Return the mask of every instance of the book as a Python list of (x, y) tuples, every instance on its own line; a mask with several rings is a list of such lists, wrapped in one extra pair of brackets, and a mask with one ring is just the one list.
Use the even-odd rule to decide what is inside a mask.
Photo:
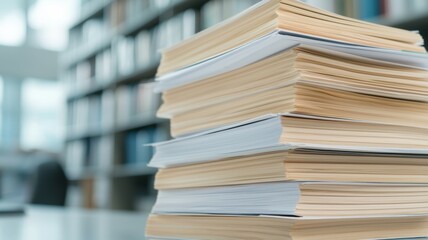
[(136, 61), (136, 65), (138, 69), (141, 69), (150, 65), (152, 61), (153, 55), (152, 57), (151, 44), (152, 46), (151, 39), (151, 35), (150, 31), (140, 31), (136, 36), (135, 41)]
[(387, 3), (387, 14), (386, 14), (388, 18), (401, 18), (407, 15), (409, 11), (410, 3), (414, 1), (399, 0), (389, 0)]
[(184, 239), (268, 239), (277, 240), (281, 239), (299, 240), (310, 239), (345, 239), (349, 240), (372, 239), (391, 239), (415, 237), (425, 237), (428, 233), (428, 219), (425, 215), (419, 216), (392, 216), (370, 217), (337, 217), (333, 218), (321, 217), (298, 217), (276, 216), (214, 215), (159, 215), (153, 214), (149, 216), (146, 228), (146, 235), (149, 239), (153, 238)]
[(160, 92), (164, 92), (171, 89), (218, 75), (240, 68), (264, 59), (270, 57), (283, 51), (302, 46), (321, 48), (327, 51), (331, 51), (353, 55), (374, 60), (378, 60), (392, 63), (412, 68), (423, 69), (428, 70), (428, 54), (424, 54), (399, 51), (347, 44), (343, 42), (333, 41), (323, 38), (307, 35), (299, 34), (287, 31), (276, 31), (267, 35), (219, 55), (185, 68), (160, 76), (156, 77), (157, 83), (155, 91)]
[(109, 9), (109, 15), (110, 27), (114, 29), (117, 28), (123, 24), (126, 20), (127, 14), (129, 14), (127, 6), (127, 1), (125, 0), (119, 0), (111, 3), (111, 5)]
[(389, 183), (428, 183), (428, 177), (428, 155), (365, 153), (360, 152), (326, 151), (303, 149), (288, 150), (267, 152), (219, 159), (196, 164), (164, 168), (157, 170), (154, 187), (159, 190), (170, 189), (206, 187), (284, 181), (327, 181)]
[[(173, 136), (179, 136), (244, 120), (266, 114), (291, 112), (321, 116), (365, 120), (402, 125), (410, 125), (424, 128), (428, 119), (428, 86), (426, 80), (428, 70), (407, 67), (384, 61), (379, 61), (344, 53), (306, 46), (301, 46), (284, 51), (265, 59), (229, 72), (174, 88), (163, 93), (163, 104), (158, 112), (158, 116), (171, 119), (171, 132)], [(222, 115), (214, 114), (221, 111)]]
[(381, 13), (381, 4), (379, 0), (361, 0), (363, 1), (359, 1), (359, 8), (360, 6), (359, 12), (360, 17), (358, 18), (365, 20), (369, 20), (374, 18), (380, 15)]
[(116, 113), (116, 118), (118, 123), (123, 126), (134, 123), (144, 121), (150, 121), (155, 118), (156, 112), (159, 106), (161, 101), (160, 94), (153, 92), (154, 84), (152, 83), (139, 83), (137, 84), (123, 85), (117, 88), (116, 93), (116, 98), (118, 109)]
[[(172, 47), (168, 47), (180, 38), (176, 36), (160, 40), (159, 46), (165, 46), (156, 78), (157, 82), (155, 91), (162, 93), (163, 103), (157, 115), (171, 120), (171, 134), (175, 139), (153, 144), (156, 151), (148, 166), (158, 168), (154, 184), (159, 193), (146, 227), (146, 238), (151, 239), (375, 239), (423, 238), (428, 236), (428, 206), (425, 192), (428, 188), (426, 159), (428, 158), (427, 97), (428, 56), (423, 46), (423, 39), (418, 33), (374, 24), (337, 15), (295, 0), (264, 0), (243, 12)], [(337, 10), (354, 17), (369, 19), (388, 12), (386, 1), (344, 1), (316, 2), (320, 7), (332, 10), (331, 2), (341, 2)], [(212, 24), (232, 14), (238, 1), (217, 1), (209, 1), (201, 10), (202, 19), (211, 14), (212, 22), (203, 20), (202, 24)], [(168, 22), (158, 28), (156, 34), (166, 33), (172, 24)]]
[(211, 0), (202, 6), (201, 11), (201, 21), (202, 29), (205, 29), (211, 27), (220, 22), (223, 20), (222, 7), (223, 1), (219, 0)]
[(137, 159), (137, 149), (142, 146), (137, 146), (137, 133), (136, 131), (132, 131), (128, 133), (126, 133), (124, 144), (125, 150), (125, 155), (124, 164), (136, 164), (138, 160)]
[(393, 215), (407, 214), (411, 215), (428, 214), (428, 184), (422, 184), (411, 185), (407, 184), (354, 183), (337, 182), (278, 182), (209, 187), (174, 189), (163, 190), (159, 191), (156, 203), (151, 211), (155, 214), (189, 214), (272, 215), (307, 217), (337, 217)]
[(316, 8), (295, 0), (265, 0), (234, 17), (205, 31), (200, 32), (193, 37), (164, 51), (158, 71), (159, 76), (207, 59), (266, 35), (279, 29), (317, 36), (350, 43), (375, 47), (418, 52), (426, 52), (422, 45), (423, 39), (418, 33), (379, 25), (345, 17)]
[(67, 174), (71, 176), (75, 176), (81, 174), (83, 170), (85, 159), (85, 154), (87, 146), (83, 140), (79, 140), (81, 141), (74, 141), (67, 143), (66, 147), (65, 158), (65, 164), (67, 172)]
[(116, 49), (117, 63), (117, 73), (122, 76), (125, 75), (131, 74), (135, 69), (135, 41), (134, 37), (120, 37), (115, 45)]
[(125, 134), (125, 139), (124, 146), (125, 152), (124, 164), (147, 164), (153, 155), (153, 151), (152, 147), (148, 146), (148, 144), (153, 142), (154, 140), (157, 129), (154, 127), (146, 127), (139, 130), (131, 131)]
[(428, 129), (422, 128), (358, 121), (293, 114), (285, 114), (279, 115), (271, 114), (235, 124), (172, 140), (155, 144), (155, 154), (149, 165), (153, 167), (162, 168), (169, 166), (174, 166), (190, 164), (228, 157), (285, 149), (301, 148), (373, 152), (419, 154), (427, 154), (428, 138)]

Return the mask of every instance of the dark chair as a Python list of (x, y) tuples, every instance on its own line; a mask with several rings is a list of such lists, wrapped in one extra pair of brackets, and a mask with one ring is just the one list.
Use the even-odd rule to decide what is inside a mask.
[(64, 206), (65, 204), (68, 185), (68, 180), (64, 171), (61, 165), (56, 161), (50, 161), (39, 164), (41, 165), (37, 166), (31, 180), (30, 194), (29, 204), (40, 204), (45, 205)]

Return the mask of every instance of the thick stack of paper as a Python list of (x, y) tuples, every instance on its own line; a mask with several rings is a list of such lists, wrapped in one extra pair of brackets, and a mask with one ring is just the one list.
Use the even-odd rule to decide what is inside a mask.
[(159, 190), (158, 198), (148, 222), (146, 233), (149, 238), (188, 239), (379, 239), (414, 238), (428, 236), (428, 57), (421, 45), (423, 39), (416, 33), (350, 19), (323, 11), (293, 0), (264, 1), (232, 19), (211, 28), (164, 52), (159, 72), (157, 90), (163, 94), (163, 104), (158, 112), (159, 116), (171, 119), (171, 133), (177, 139), (155, 144), (156, 152), (149, 166), (159, 168), (154, 187)]

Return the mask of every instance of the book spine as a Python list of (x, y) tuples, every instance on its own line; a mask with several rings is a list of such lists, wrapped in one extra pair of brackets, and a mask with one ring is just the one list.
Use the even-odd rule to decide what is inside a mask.
[(380, 11), (380, 15), (383, 16), (387, 16), (388, 6), (388, 0), (381, 0), (380, 5), (381, 6), (380, 9), (381, 9)]
[(411, 1), (403, 0), (389, 0), (388, 2), (388, 6), (387, 17), (390, 18), (398, 18), (406, 16), (408, 12), (409, 8), (409, 2)]

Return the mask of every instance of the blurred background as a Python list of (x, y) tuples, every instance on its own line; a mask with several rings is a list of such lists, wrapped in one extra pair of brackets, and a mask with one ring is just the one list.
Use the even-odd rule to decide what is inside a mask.
[[(152, 149), (144, 144), (170, 139), (168, 125), (165, 120), (157, 119), (154, 114), (160, 103), (160, 97), (152, 92), (153, 81), (160, 58), (159, 49), (166, 48), (247, 8), (258, 1), (254, 0), (19, 0), (0, 2), (0, 203), (5, 202), (62, 205), (83, 208), (95, 208), (149, 211), (157, 193), (152, 189), (154, 170), (145, 166), (152, 155)], [(428, 30), (428, 0), (306, 0), (312, 5), (337, 13), (382, 24), (413, 30), (419, 30), (426, 37)]]

